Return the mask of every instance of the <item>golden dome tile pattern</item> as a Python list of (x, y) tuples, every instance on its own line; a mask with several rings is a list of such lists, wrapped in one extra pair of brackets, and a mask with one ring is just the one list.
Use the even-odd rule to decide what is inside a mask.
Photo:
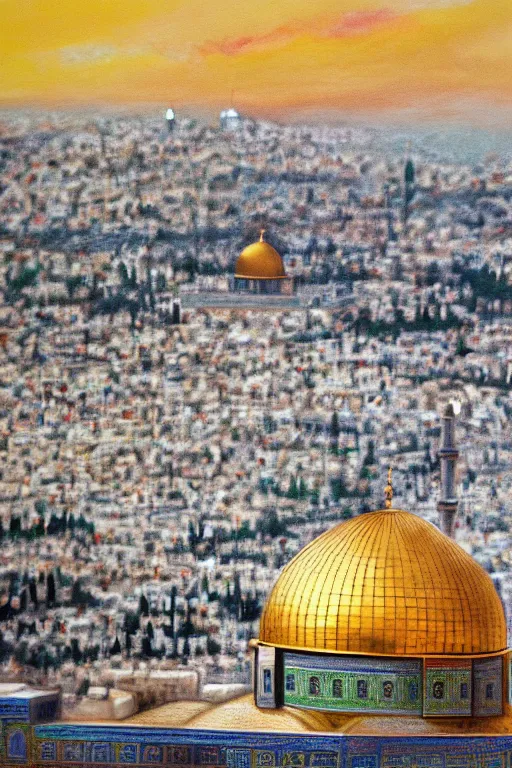
[(262, 240), (246, 247), (240, 255), (236, 263), (235, 270), (235, 278), (250, 279), (281, 279), (286, 278), (286, 275), (282, 259), (278, 252), (268, 243)]
[(506, 624), (501, 602), (490, 577), (470, 556), (434, 526), (415, 515), (404, 511), (389, 509), (359, 516), (324, 533), (299, 552), (283, 570), (268, 599), (260, 623), (260, 641), (277, 646), (330, 652), (399, 655), (485, 654), (505, 650), (507, 646)]

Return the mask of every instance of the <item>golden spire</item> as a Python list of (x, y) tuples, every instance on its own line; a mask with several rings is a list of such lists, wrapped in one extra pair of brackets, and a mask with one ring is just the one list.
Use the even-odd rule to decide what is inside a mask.
[(260, 231), (260, 238), (259, 242), (264, 242), (264, 238), (263, 237), (266, 231), (266, 229), (262, 228)]
[(387, 484), (384, 490), (385, 500), (385, 508), (390, 509), (392, 505), (393, 492), (392, 479), (392, 467), (389, 467), (388, 470)]

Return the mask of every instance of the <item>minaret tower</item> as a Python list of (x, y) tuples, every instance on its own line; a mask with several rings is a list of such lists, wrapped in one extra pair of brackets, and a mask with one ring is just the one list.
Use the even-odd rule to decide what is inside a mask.
[(392, 507), (393, 492), (392, 479), (392, 467), (389, 467), (388, 470), (387, 480), (387, 484), (384, 489), (385, 503), (385, 509), (391, 509)]
[(409, 151), (404, 170), (404, 209), (403, 213), (404, 217), (404, 225), (407, 226), (410, 210), (410, 205), (415, 193), (415, 167), (410, 154), (410, 142), (408, 148)]
[(441, 497), (437, 505), (440, 517), (440, 527), (443, 533), (453, 538), (454, 530), (454, 522), (458, 505), (455, 487), (456, 464), (459, 454), (455, 446), (455, 412), (451, 402), (446, 407), (442, 419), (442, 443), (438, 454), (441, 462)]
[(174, 110), (171, 108), (166, 109), (165, 119), (167, 124), (168, 132), (171, 133), (174, 131), (176, 124), (176, 119)]

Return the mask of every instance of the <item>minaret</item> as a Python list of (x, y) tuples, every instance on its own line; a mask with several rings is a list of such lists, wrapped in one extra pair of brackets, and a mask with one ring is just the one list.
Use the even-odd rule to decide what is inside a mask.
[(450, 402), (446, 407), (442, 419), (442, 443), (439, 452), (441, 467), (441, 497), (437, 505), (440, 517), (440, 527), (443, 533), (453, 538), (454, 530), (454, 522), (458, 505), (455, 487), (456, 464), (459, 454), (455, 446), (455, 412), (453, 406)]
[(175, 111), (171, 108), (166, 109), (165, 119), (167, 124), (168, 132), (171, 133), (174, 131), (176, 122)]
[(178, 297), (174, 297), (172, 301), (171, 320), (171, 324), (177, 325), (181, 324), (182, 320), (181, 303), (181, 299)]
[(392, 479), (392, 468), (391, 465), (388, 469), (387, 481), (387, 485), (386, 485), (384, 490), (385, 502), (385, 509), (391, 509), (392, 507), (393, 492)]
[[(408, 155), (404, 170), (404, 225), (407, 226), (410, 209), (410, 205), (415, 193), (415, 168), (409, 153)], [(408, 148), (410, 151), (410, 142)]]

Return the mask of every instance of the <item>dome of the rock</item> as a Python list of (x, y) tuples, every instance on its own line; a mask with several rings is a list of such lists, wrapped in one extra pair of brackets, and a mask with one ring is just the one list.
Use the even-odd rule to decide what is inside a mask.
[(278, 252), (268, 243), (261, 239), (261, 240), (246, 247), (238, 257), (235, 268), (235, 278), (253, 280), (276, 280), (286, 278), (286, 275), (282, 259)]
[(478, 563), (434, 526), (415, 515), (404, 511), (388, 509), (359, 516), (335, 527), (314, 540), (293, 558), (283, 570), (270, 595), (261, 618), (259, 642), (281, 648), (318, 652), (399, 656), (487, 655), (504, 651), (507, 646), (506, 622), (502, 605), (491, 579)]

